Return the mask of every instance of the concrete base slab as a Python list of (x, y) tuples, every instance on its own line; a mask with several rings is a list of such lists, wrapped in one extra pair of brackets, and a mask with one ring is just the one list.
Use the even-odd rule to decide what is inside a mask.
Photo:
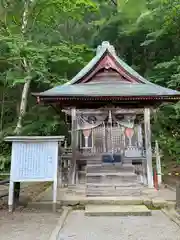
[[(89, 204), (102, 205), (140, 205), (144, 204), (144, 202), (142, 198), (138, 197), (84, 197), (84, 198), (76, 196), (70, 196), (70, 197), (66, 199), (62, 199), (62, 200), (57, 202), (57, 208), (59, 208), (62, 206), (68, 206), (85, 205)], [(36, 202), (31, 202), (27, 205), (30, 207), (37, 208), (43, 208), (52, 209), (52, 201), (40, 201)]]
[(178, 212), (174, 209), (173, 208), (169, 209), (170, 208), (166, 208), (162, 209), (162, 212), (174, 222), (179, 226), (180, 226), (180, 216)]
[[(149, 207), (162, 208), (164, 208), (168, 204), (169, 206), (169, 200), (167, 203), (167, 198), (168, 200), (172, 194), (174, 198), (171, 205), (174, 207), (175, 203), (175, 199), (174, 192), (171, 191), (163, 188), (158, 191), (157, 190), (144, 188), (143, 192), (146, 192), (146, 194), (142, 194), (142, 196), (108, 196), (110, 197), (104, 196), (98, 196), (100, 197), (94, 196), (88, 197), (84, 194), (76, 194), (76, 190), (72, 193), (68, 193), (68, 189), (66, 188), (58, 188), (57, 195), (57, 208), (58, 208), (62, 206), (68, 206), (85, 205), (89, 204), (102, 205), (145, 205)], [(38, 207), (38, 206), (42, 205), (42, 208), (46, 208), (48, 206), (49, 209), (52, 209), (52, 186), (45, 191), (39, 195), (35, 200), (34, 198), (34, 202), (29, 203), (29, 205)], [(168, 194), (168, 199), (167, 197)]]
[(166, 208), (169, 209), (175, 209), (176, 207), (176, 202), (174, 202), (168, 201), (170, 202), (166, 202)]
[(50, 238), (48, 239), (51, 240), (57, 240), (60, 234), (61, 229), (62, 229), (67, 217), (68, 217), (68, 215), (71, 210), (70, 208), (64, 208), (61, 216), (60, 217), (59, 221), (58, 221), (57, 225), (51, 234)]
[(85, 215), (88, 216), (151, 216), (151, 212), (146, 206), (142, 205), (126, 205), (122, 206), (116, 205), (86, 205), (85, 210)]
[(153, 199), (152, 200), (152, 205), (157, 208), (162, 208), (166, 207), (167, 203), (164, 199), (160, 198), (155, 198)]
[[(51, 202), (46, 202), (40, 201), (42, 202), (29, 202), (28, 204), (28, 208), (37, 209), (49, 211), (53, 211), (53, 203)], [(59, 213), (59, 211), (62, 207), (61, 203), (59, 202), (58, 201), (56, 205), (56, 209)]]
[(121, 196), (123, 197), (87, 197), (86, 200), (86, 204), (105, 205), (139, 205), (143, 204), (143, 201), (141, 197)]

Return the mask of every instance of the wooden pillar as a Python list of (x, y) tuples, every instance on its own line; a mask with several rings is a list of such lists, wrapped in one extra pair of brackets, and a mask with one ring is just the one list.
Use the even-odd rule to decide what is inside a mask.
[(149, 188), (153, 188), (153, 175), (152, 160), (152, 156), (151, 139), (151, 133), (150, 116), (150, 110), (149, 108), (145, 108), (144, 111), (144, 120), (145, 136), (145, 140), (146, 156), (146, 160), (147, 174), (147, 178), (148, 186)]
[(70, 171), (70, 184), (75, 184), (76, 174), (76, 148), (77, 142), (76, 144), (77, 139), (76, 134), (77, 129), (76, 112), (76, 108), (72, 108), (71, 111), (71, 139), (72, 155)]
[(158, 184), (161, 185), (162, 183), (162, 177), (161, 162), (161, 158), (160, 154), (158, 141), (156, 139), (155, 143), (155, 147), (156, 161), (156, 168), (158, 176)]
[(114, 151), (113, 146), (113, 142), (112, 129), (113, 129), (112, 126), (112, 112), (113, 111), (109, 110), (109, 118), (108, 119), (109, 131), (110, 135), (109, 133), (109, 137), (108, 141), (109, 139), (108, 146), (108, 152), (109, 150), (112, 154)]
[(105, 123), (103, 120), (103, 151), (105, 154), (106, 150), (106, 130)]
[(58, 175), (57, 173), (58, 179), (58, 188), (62, 187), (62, 159), (60, 155), (58, 153), (58, 169), (57, 167), (58, 171)]
[(20, 182), (15, 182), (14, 185), (14, 197), (13, 195), (14, 199), (14, 204), (17, 205), (19, 204), (20, 192), (20, 186), (21, 186)]
[[(137, 134), (138, 144), (138, 148), (141, 152), (141, 155), (143, 155), (143, 141), (142, 130), (142, 126), (140, 123), (137, 127)], [(142, 163), (140, 170), (140, 178), (142, 184), (143, 182), (146, 186), (147, 183), (146, 170), (146, 163)]]
[(137, 135), (138, 141), (138, 146), (141, 150), (143, 145), (142, 131), (142, 127), (140, 123), (137, 127), (137, 131), (138, 137)]

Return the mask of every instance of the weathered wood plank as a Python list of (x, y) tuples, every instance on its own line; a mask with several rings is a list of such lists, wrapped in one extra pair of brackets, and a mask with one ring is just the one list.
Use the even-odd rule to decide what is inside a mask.
[[(106, 107), (98, 109), (77, 109), (77, 115), (84, 113), (89, 114), (94, 114), (96, 111), (96, 114), (102, 114), (102, 111), (106, 111), (108, 112), (110, 110), (114, 111), (118, 114), (143, 114), (144, 110), (143, 108), (121, 108), (115, 107), (111, 106), (113, 107)], [(67, 113), (65, 114), (71, 115), (72, 113), (71, 109), (63, 109), (62, 112)]]
[[(145, 135), (145, 139), (146, 157), (146, 166), (144, 166), (144, 171), (146, 167), (147, 173), (147, 181), (149, 188), (153, 188), (153, 177), (152, 160), (152, 155), (151, 138), (151, 133), (150, 116), (150, 110), (149, 108), (145, 108), (144, 111), (144, 121)], [(144, 173), (144, 178), (145, 176), (145, 171)]]
[(158, 141), (156, 140), (155, 144), (155, 148), (156, 162), (156, 166), (158, 177), (158, 183), (159, 185), (162, 184), (162, 177), (161, 162), (161, 158), (160, 154)]
[(76, 119), (76, 108), (72, 108), (71, 111), (72, 124), (71, 127), (72, 131), (71, 132), (71, 138), (72, 154), (72, 158), (70, 170), (69, 175), (69, 179), (71, 184), (75, 184), (76, 174), (76, 139), (77, 141), (76, 134), (77, 134), (76, 127), (77, 122)]

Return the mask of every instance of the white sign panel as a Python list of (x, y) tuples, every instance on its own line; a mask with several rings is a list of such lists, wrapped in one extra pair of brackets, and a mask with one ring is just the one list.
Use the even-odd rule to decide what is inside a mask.
[(13, 209), (14, 193), (14, 182), (28, 182), (53, 181), (53, 211), (57, 210), (56, 209), (57, 195), (57, 179), (58, 157), (58, 146), (59, 142), (65, 141), (63, 136), (45, 136), (47, 137), (39, 136), (12, 136), (6, 138), (6, 142), (7, 141), (13, 142), (12, 143), (11, 168), (9, 190), (9, 198), (8, 200), (9, 210), (11, 213)]
[(15, 182), (30, 181), (54, 181), (57, 171), (58, 149), (58, 142), (13, 142), (12, 148), (11, 171), (11, 181)]

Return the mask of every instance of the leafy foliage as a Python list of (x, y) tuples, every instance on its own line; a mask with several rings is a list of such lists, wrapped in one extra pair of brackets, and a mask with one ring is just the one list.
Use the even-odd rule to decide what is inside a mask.
[[(22, 134), (38, 135), (51, 134), (67, 133), (62, 116), (50, 107), (40, 107), (35, 105), (35, 99), (31, 97), (30, 92), (36, 92), (45, 90), (56, 85), (61, 84), (72, 78), (91, 58), (93, 54), (93, 48), (102, 41), (110, 41), (116, 48), (119, 55), (141, 74), (157, 84), (179, 90), (180, 66), (180, 4), (179, 0), (109, 0), (39, 0), (3, 0), (0, 4), (0, 115), (0, 131), (2, 136), (12, 133), (15, 128), (19, 114), (20, 103), (23, 87), (28, 77), (31, 81), (27, 104), (27, 112), (23, 120)], [(164, 105), (160, 107), (153, 121), (153, 134), (159, 141), (166, 158), (178, 161), (179, 151), (179, 145), (180, 103), (173, 105)], [(5, 160), (7, 150), (6, 146), (1, 144), (3, 156)]]

